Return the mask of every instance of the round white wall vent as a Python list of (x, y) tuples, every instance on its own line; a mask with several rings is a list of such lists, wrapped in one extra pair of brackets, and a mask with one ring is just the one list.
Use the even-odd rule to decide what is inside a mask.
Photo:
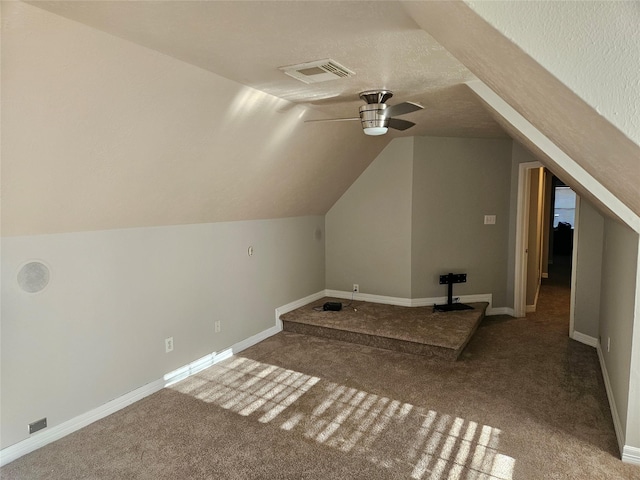
[(49, 267), (41, 261), (29, 261), (21, 266), (17, 275), (17, 282), (19, 286), (24, 292), (31, 293), (37, 293), (42, 291), (48, 286), (51, 276)]

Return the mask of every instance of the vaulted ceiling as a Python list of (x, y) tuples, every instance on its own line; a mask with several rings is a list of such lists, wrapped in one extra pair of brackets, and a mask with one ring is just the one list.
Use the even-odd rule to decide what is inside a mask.
[[(242, 84), (286, 100), (312, 107), (309, 118), (354, 117), (362, 103), (357, 94), (365, 90), (387, 89), (395, 92), (391, 104), (407, 100), (417, 102), (427, 108), (409, 118), (418, 124), (404, 135), (479, 136), (506, 136), (463, 83), (476, 77), (418, 25), (398, 2), (362, 1), (264, 1), (138, 2), (106, 1), (94, 2), (72, 1), (37, 2), (34, 5), (176, 58)], [(353, 77), (308, 85), (284, 74), (279, 67), (331, 58), (356, 73)]]
[[(324, 214), (393, 137), (404, 135), (495, 137), (510, 135), (527, 145), (527, 140), (465, 83), (481, 79), (636, 213), (640, 213), (640, 158), (638, 145), (463, 2), (323, 1), (178, 1), (156, 2), (118, 1), (39, 1), (35, 2), (2, 2), (3, 234), (14, 235)], [(426, 107), (403, 118), (417, 123), (412, 129), (375, 138), (364, 136), (358, 122), (304, 123), (309, 120), (357, 116), (360, 91), (381, 88), (395, 92), (389, 104), (409, 100)], [(356, 73), (352, 77), (307, 85), (284, 74), (278, 67), (330, 58)], [(553, 161), (540, 155), (553, 168)]]

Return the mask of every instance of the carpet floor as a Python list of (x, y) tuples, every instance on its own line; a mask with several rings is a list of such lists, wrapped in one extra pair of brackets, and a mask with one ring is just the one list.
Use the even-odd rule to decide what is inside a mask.
[(488, 304), (484, 302), (469, 304), (472, 309), (446, 312), (434, 312), (433, 306), (415, 307), (406, 307), (359, 301), (352, 301), (339, 311), (322, 311), (322, 305), (328, 301), (341, 301), (333, 298), (323, 298), (280, 316), (285, 331), (322, 337), (407, 353), (438, 357), (453, 361), (457, 359), (484, 317)]
[(466, 479), (640, 479), (640, 467), (621, 463), (596, 350), (567, 338), (569, 288), (549, 282), (542, 286), (538, 311), (518, 320), (505, 316), (485, 318), (457, 363), (288, 332), (278, 334), (231, 358), (159, 392), (9, 464), (0, 470), (1, 479)]

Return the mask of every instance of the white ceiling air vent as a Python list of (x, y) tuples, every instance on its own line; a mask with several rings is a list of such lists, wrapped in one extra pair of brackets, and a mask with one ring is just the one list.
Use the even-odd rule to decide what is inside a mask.
[(307, 84), (317, 83), (349, 77), (356, 74), (352, 71), (330, 59), (316, 61), (278, 68), (286, 74)]

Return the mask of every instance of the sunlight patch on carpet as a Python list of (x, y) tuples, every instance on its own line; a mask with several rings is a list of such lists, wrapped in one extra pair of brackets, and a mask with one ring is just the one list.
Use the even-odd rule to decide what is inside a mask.
[(233, 357), (170, 387), (172, 389), (246, 417), (251, 417), (263, 424), (274, 424), (284, 431), (299, 433), (309, 440), (349, 454), (362, 456), (382, 468), (405, 472), (412, 478), (418, 480), (460, 479), (512, 480), (516, 460), (499, 452), (501, 430), (496, 428), (364, 391), (291, 370), (241, 357)]

